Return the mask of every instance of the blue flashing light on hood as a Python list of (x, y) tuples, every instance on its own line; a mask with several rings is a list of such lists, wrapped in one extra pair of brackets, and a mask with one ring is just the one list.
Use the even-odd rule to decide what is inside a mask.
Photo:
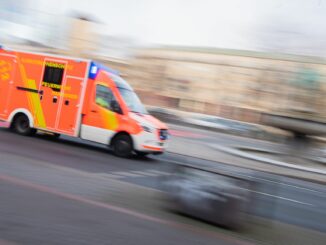
[(102, 64), (97, 63), (93, 61), (92, 61), (90, 65), (89, 76), (90, 79), (96, 79), (97, 76), (100, 70), (103, 70), (112, 74), (114, 74), (118, 76), (120, 75), (118, 71), (112, 69), (102, 65)]

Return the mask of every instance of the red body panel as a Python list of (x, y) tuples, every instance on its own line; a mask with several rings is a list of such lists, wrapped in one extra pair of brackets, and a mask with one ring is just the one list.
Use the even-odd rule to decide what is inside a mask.
[[(89, 62), (85, 61), (79, 61), (62, 57), (52, 57), (48, 55), (34, 54), (21, 52), (7, 51), (0, 48), (0, 74), (2, 74), (0, 78), (0, 119), (8, 121), (11, 114), (18, 110), (30, 112), (34, 123), (33, 127), (40, 129), (71, 135), (76, 135), (78, 130), (76, 126), (80, 112), (79, 108), (82, 101), (82, 95), (81, 93), (87, 72)], [(61, 84), (56, 84), (48, 81), (44, 81), (44, 72), (48, 69), (57, 68), (62, 70), (62, 79), (57, 79)], [(53, 75), (51, 76), (56, 79)]]

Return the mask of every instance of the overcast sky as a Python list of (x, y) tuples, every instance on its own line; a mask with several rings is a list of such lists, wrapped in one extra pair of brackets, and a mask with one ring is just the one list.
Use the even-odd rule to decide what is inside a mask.
[[(326, 49), (326, 0), (45, 0), (28, 0), (28, 7), (49, 13), (68, 14), (75, 10), (88, 14), (106, 25), (106, 33), (110, 35), (128, 36), (147, 43), (199, 46), (206, 46), (237, 49), (270, 50), (275, 50), (299, 52), (318, 53), (318, 49)], [(24, 0), (15, 0), (19, 2)]]

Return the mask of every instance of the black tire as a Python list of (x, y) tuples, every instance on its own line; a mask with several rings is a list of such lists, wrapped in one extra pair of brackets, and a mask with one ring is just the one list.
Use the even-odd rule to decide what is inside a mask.
[(136, 155), (140, 157), (145, 157), (149, 155), (149, 153), (147, 152), (135, 151)]
[(54, 133), (52, 136), (53, 139), (57, 139), (60, 138), (61, 135), (57, 133)]
[(27, 136), (31, 136), (35, 134), (36, 132), (36, 130), (30, 127), (30, 123), (28, 118), (27, 116), (23, 114), (20, 114), (15, 117), (11, 127), (14, 131), (15, 132), (21, 135)]
[(129, 135), (125, 134), (120, 134), (116, 136), (115, 136), (112, 142), (111, 146), (113, 151), (116, 156), (120, 157), (127, 158), (131, 156), (133, 151), (133, 147), (132, 140)]
[(44, 133), (40, 133), (44, 136), (43, 137), (51, 140), (55, 140), (59, 138), (61, 135), (57, 133), (48, 133), (42, 132)]

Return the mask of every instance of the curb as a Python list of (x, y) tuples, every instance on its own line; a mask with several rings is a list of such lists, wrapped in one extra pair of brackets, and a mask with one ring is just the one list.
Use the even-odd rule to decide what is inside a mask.
[[(279, 167), (281, 167), (298, 171), (306, 172), (323, 176), (324, 178), (326, 175), (326, 171), (314, 169), (314, 168), (305, 167), (299, 166), (292, 164), (287, 163), (262, 157), (254, 157), (247, 153), (242, 152), (238, 150), (231, 149), (227, 147), (212, 145), (208, 145), (212, 148), (232, 155), (242, 157), (247, 159), (254, 160), (260, 162), (265, 163)], [(270, 173), (282, 175), (291, 178), (296, 178), (302, 180), (325, 185), (326, 181), (300, 176), (295, 176), (282, 173), (275, 173), (271, 171), (268, 171), (260, 170), (258, 171), (268, 172)]]
[(239, 150), (235, 150), (231, 148), (222, 146), (210, 145), (213, 149), (215, 149), (234, 155), (253, 160), (263, 162), (270, 164), (287, 168), (297, 170), (313, 173), (317, 174), (326, 175), (326, 171), (314, 169), (314, 168), (305, 167), (299, 166), (292, 164), (275, 160), (266, 158), (265, 157), (253, 156), (250, 154), (243, 152)]

